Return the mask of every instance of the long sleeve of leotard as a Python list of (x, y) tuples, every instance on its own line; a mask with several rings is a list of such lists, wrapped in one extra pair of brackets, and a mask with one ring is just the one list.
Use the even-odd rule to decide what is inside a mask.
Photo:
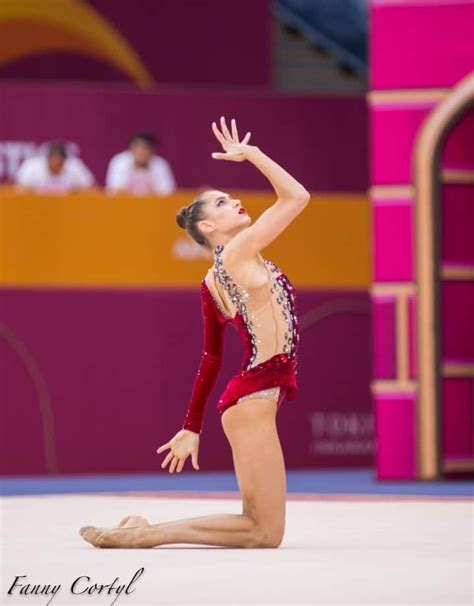
[(200, 434), (202, 431), (203, 417), (208, 398), (214, 386), (222, 363), (225, 323), (219, 319), (214, 301), (204, 281), (201, 286), (201, 300), (204, 332), (203, 341), (203, 347), (199, 365), (195, 379), (188, 409), (184, 419), (183, 429), (187, 429)]

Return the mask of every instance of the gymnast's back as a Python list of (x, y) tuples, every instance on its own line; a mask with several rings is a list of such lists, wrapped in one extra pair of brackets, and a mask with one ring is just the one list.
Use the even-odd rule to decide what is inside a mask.
[(241, 337), (248, 339), (252, 346), (246, 369), (256, 366), (279, 354), (294, 354), (298, 339), (297, 322), (293, 307), (294, 299), (294, 290), (288, 279), (276, 265), (259, 254), (249, 261), (230, 268), (223, 258), (224, 245), (218, 245), (215, 249), (215, 263), (208, 272), (204, 280), (212, 296), (222, 318), (233, 323), (238, 322), (242, 325)]

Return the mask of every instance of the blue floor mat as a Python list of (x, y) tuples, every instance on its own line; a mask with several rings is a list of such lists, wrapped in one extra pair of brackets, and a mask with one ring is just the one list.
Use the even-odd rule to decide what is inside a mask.
[[(77, 493), (88, 492), (98, 493), (140, 491), (225, 491), (238, 492), (238, 487), (234, 474), (225, 472), (219, 473), (185, 472), (171, 474), (164, 472), (155, 474), (95, 475), (41, 476), (0, 477), (0, 494), (4, 496)], [(287, 471), (287, 489), (289, 493), (356, 495), (364, 494), (381, 495), (461, 496), (474, 496), (474, 482), (469, 480), (417, 481), (384, 481), (375, 479), (373, 469), (339, 470), (301, 471)]]

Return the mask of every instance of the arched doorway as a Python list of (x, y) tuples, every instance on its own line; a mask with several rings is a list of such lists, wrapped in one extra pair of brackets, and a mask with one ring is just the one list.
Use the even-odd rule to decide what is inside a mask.
[[(473, 392), (474, 366), (472, 359), (460, 359), (452, 365), (445, 360), (442, 340), (443, 322), (458, 322), (459, 318), (446, 316), (446, 310), (441, 308), (444, 280), (452, 280), (469, 283), (469, 293), (474, 287), (474, 263), (464, 263), (444, 266), (440, 255), (441, 245), (441, 192), (442, 180), (440, 168), (441, 152), (447, 135), (464, 114), (474, 107), (474, 73), (470, 73), (457, 84), (446, 98), (438, 104), (425, 121), (418, 134), (414, 150), (413, 163), (415, 190), (414, 223), (415, 227), (416, 275), (417, 359), (418, 385), (417, 420), (418, 445), (417, 474), (420, 479), (436, 479), (451, 470), (474, 470), (474, 455), (447, 466), (443, 456), (443, 408), (442, 395), (446, 393), (445, 382), (454, 376), (466, 379), (468, 386), (464, 396), (472, 400), (466, 404), (470, 406), (469, 429), (472, 437), (472, 421), (474, 414), (472, 403)], [(465, 327), (468, 339), (474, 325), (474, 310), (465, 316), (471, 320), (473, 325)]]

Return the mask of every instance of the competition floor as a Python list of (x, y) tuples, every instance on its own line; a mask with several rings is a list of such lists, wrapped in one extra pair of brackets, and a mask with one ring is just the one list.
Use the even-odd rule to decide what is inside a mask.
[[(204, 604), (431, 605), (473, 605), (474, 483), (465, 481), (437, 482), (376, 482), (372, 470), (340, 471), (288, 472), (287, 524), (284, 541), (279, 549), (241, 549), (183, 544), (146, 549), (97, 549), (84, 542), (77, 531), (81, 525), (113, 526), (126, 514), (142, 514), (153, 523), (215, 513), (241, 513), (235, 478), (230, 474), (183, 473), (179, 474), (37, 478), (2, 478), (1, 512), (2, 562), (0, 604), (96, 605)], [(19, 585), (6, 595), (19, 575), (18, 583), (51, 587), (49, 595), (21, 595)], [(110, 584), (117, 578), (111, 593), (97, 586)], [(122, 592), (136, 574), (127, 596)], [(55, 595), (50, 593), (53, 585), (62, 585)], [(75, 585), (76, 594), (70, 591), (74, 581), (82, 576)]]

